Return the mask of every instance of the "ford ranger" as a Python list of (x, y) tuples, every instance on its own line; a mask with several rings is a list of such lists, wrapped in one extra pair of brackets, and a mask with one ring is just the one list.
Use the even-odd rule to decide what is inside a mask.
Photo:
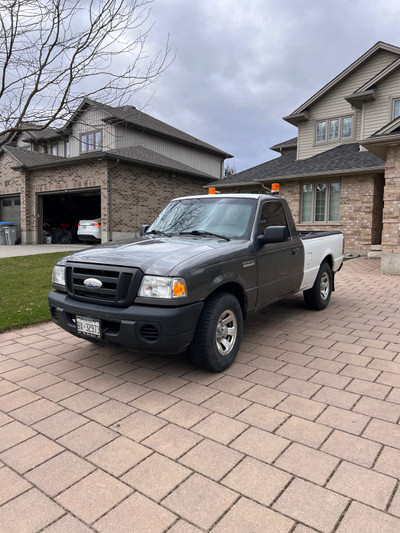
[(286, 200), (273, 194), (212, 194), (178, 198), (169, 203), (150, 226), (142, 226), (141, 236), (131, 242), (110, 243), (80, 251), (64, 258), (54, 267), (52, 279), (53, 289), (49, 295), (49, 304), (52, 320), (70, 333), (96, 343), (115, 343), (137, 351), (169, 354), (187, 351), (196, 366), (214, 371), (222, 371), (233, 362), (239, 350), (242, 336), (243, 322), (248, 315), (284, 297), (303, 291), (305, 306), (321, 311), (328, 305), (334, 286), (335, 273), (343, 266), (344, 236), (338, 231), (298, 232)]

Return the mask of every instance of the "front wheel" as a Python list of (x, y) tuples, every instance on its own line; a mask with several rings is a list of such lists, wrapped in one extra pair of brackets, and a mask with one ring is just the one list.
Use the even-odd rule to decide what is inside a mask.
[(321, 265), (315, 281), (313, 287), (303, 293), (306, 306), (311, 309), (320, 310), (325, 309), (329, 303), (332, 291), (332, 271), (329, 265), (325, 261)]
[(241, 307), (236, 297), (229, 293), (223, 292), (216, 292), (206, 301), (198, 322), (192, 343), (188, 349), (189, 356), (194, 364), (199, 367), (217, 372), (219, 372), (229, 367), (236, 357), (239, 350), (242, 336), (243, 326), (243, 316)]

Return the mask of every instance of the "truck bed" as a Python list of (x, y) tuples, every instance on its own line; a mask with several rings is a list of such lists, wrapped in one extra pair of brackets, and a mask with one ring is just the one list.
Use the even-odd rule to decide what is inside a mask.
[(336, 230), (329, 231), (321, 230), (316, 230), (308, 231), (304, 230), (306, 231), (298, 231), (298, 233), (299, 237), (303, 240), (317, 238), (332, 235), (341, 234), (341, 232)]

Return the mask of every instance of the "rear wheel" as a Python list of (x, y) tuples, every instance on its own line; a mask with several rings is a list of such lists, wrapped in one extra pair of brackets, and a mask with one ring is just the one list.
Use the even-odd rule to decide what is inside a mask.
[(242, 336), (243, 326), (243, 317), (241, 307), (236, 297), (229, 293), (223, 292), (217, 292), (206, 301), (198, 322), (193, 340), (188, 349), (189, 354), (193, 363), (198, 367), (217, 372), (221, 371), (229, 367), (236, 357), (239, 350)]
[(304, 300), (307, 307), (311, 309), (320, 310), (325, 309), (329, 303), (332, 291), (332, 271), (328, 263), (324, 262), (321, 265), (313, 286), (311, 289), (304, 291)]

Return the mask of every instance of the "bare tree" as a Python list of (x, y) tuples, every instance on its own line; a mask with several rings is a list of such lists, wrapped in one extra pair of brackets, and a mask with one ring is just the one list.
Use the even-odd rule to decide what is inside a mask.
[(132, 94), (155, 81), (169, 63), (170, 49), (168, 39), (164, 49), (149, 54), (144, 46), (152, 26), (149, 21), (152, 0), (0, 0), (0, 147), (9, 141), (16, 132), (42, 130), (51, 125), (57, 126), (60, 122), (68, 118), (85, 96), (105, 104), (122, 105), (127, 103)]
[(224, 172), (224, 177), (226, 178), (231, 176), (235, 174), (236, 174), (236, 168), (234, 165), (230, 165), (228, 163), (225, 167)]

